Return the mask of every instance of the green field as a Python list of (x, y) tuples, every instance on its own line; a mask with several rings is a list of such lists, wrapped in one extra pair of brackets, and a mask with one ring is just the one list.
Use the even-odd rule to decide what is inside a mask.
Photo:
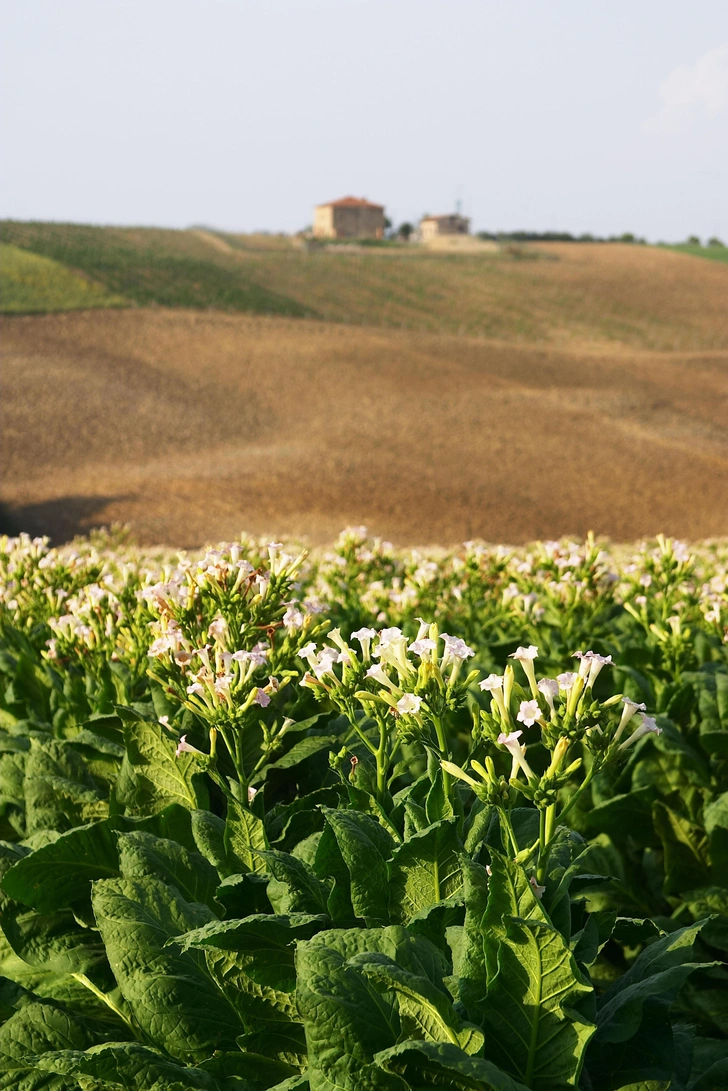
[(32, 313), (83, 309), (124, 305), (125, 301), (119, 296), (109, 292), (105, 287), (70, 269), (58, 261), (3, 243), (0, 247), (0, 297), (2, 301), (2, 310), (7, 313)]
[[(2, 311), (32, 313), (99, 306), (187, 308), (317, 319), (330, 322), (499, 339), (514, 342), (608, 342), (641, 349), (701, 351), (728, 348), (724, 317), (726, 292), (725, 268), (712, 261), (697, 263), (669, 248), (623, 244), (541, 243), (500, 250), (438, 251), (396, 244), (381, 247), (307, 246), (299, 239), (278, 235), (235, 235), (203, 229), (175, 230), (0, 221), (0, 242), (57, 265), (29, 264), (21, 277), (7, 261), (2, 269)], [(49, 268), (55, 268), (68, 287), (49, 292)]]
[(706, 246), (686, 244), (681, 244), (669, 247), (676, 252), (723, 262), (728, 262), (728, 247), (724, 246)]

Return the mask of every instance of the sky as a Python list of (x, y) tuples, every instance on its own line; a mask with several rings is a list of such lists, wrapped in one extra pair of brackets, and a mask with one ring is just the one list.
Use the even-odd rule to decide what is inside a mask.
[(0, 216), (9, 218), (179, 227), (206, 225), (229, 231), (295, 231), (311, 223), (313, 205), (352, 193), (383, 204), (394, 223), (453, 210), (458, 202), (477, 230), (563, 230), (604, 235), (630, 231), (654, 241), (718, 235), (728, 241), (728, 0), (405, 0), (0, 0)]

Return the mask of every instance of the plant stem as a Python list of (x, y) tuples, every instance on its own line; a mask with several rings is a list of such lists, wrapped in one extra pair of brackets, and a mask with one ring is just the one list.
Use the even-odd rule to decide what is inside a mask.
[(85, 975), (81, 973), (71, 973), (72, 977), (92, 992), (94, 996), (108, 1006), (113, 1013), (129, 1028), (137, 1039), (139, 1039), (139, 1031), (132, 1019), (127, 1016), (114, 1002), (109, 996), (101, 990)]
[(593, 764), (587, 772), (583, 782), (573, 795), (559, 815), (559, 820), (563, 822), (564, 818), (570, 811), (589, 786), (597, 770)]
[(379, 747), (375, 754), (377, 770), (377, 799), (382, 804), (386, 792), (387, 776), (387, 760), (386, 753), (388, 737), (387, 725), (383, 717), (378, 716), (379, 726)]
[[(449, 760), (451, 756), (448, 748), (446, 736), (441, 716), (432, 716), (439, 748), (441, 753), (441, 757)], [(444, 769), (442, 769), (443, 783), (443, 787), (446, 797), (450, 800), (452, 789), (452, 779), (449, 773)]]

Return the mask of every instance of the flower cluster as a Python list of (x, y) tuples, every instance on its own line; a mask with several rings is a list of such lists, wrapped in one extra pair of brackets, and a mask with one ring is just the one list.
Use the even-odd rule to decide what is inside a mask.
[(461, 638), (440, 632), (436, 624), (420, 619), (415, 639), (408, 639), (399, 627), (386, 627), (380, 630), (364, 626), (353, 633), (348, 643), (337, 628), (328, 634), (329, 643), (320, 648), (312, 642), (302, 648), (299, 654), (309, 667), (301, 683), (346, 716), (354, 733), (376, 762), (377, 795), (382, 796), (389, 781), (389, 774), (400, 746), (415, 739), (444, 758), (449, 755), (445, 721), (448, 714), (463, 706), (469, 687), (478, 676), (478, 671), (465, 672), (462, 667), (475, 653)]
[[(603, 669), (612, 665), (612, 657), (591, 651), (573, 653), (578, 669), (560, 673), (554, 678), (536, 676), (535, 664), (539, 648), (531, 646), (518, 648), (510, 657), (521, 667), (527, 686), (518, 683), (513, 665), (509, 664), (502, 675), (491, 674), (480, 682), (480, 689), (490, 695), (490, 709), (481, 711), (481, 740), (493, 750), (507, 753), (511, 760), (508, 784), (541, 807), (554, 804), (557, 793), (582, 765), (585, 755), (589, 758), (589, 780), (607, 764), (618, 761), (624, 752), (648, 734), (661, 734), (655, 719), (645, 716), (646, 706), (616, 693), (602, 702), (594, 697), (594, 687)], [(455, 766), (447, 765), (448, 772), (476, 786), (482, 797), (493, 803), (504, 798), (502, 779), (495, 774), (495, 766), (491, 758), (490, 764), (470, 763), (483, 779), (481, 784)], [(546, 769), (535, 772), (527, 758), (528, 747), (537, 744), (551, 755)], [(612, 713), (621, 701), (623, 711), (617, 720)], [(568, 760), (578, 747), (582, 753)]]

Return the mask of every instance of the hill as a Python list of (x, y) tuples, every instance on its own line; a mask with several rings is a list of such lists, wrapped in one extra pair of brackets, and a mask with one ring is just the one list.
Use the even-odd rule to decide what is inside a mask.
[[(696, 351), (728, 348), (726, 309), (728, 270), (718, 262), (701, 262), (667, 249), (619, 244), (547, 244), (476, 253), (433, 252), (413, 247), (329, 247), (306, 251), (292, 239), (276, 236), (239, 236), (200, 229), (186, 231), (111, 228), (3, 221), (0, 225), (0, 241), (52, 261), (95, 287), (95, 305), (186, 307), (318, 319), (331, 322), (494, 338), (521, 343), (578, 344), (600, 342), (661, 351)], [(19, 307), (17, 293), (0, 290), (0, 298), (10, 298), (6, 311), (69, 309), (50, 301), (39, 280), (36, 297), (28, 281)]]
[(689, 538), (728, 535), (728, 265), (661, 248), (620, 244), (550, 244), (451, 254), (397, 246), (305, 248), (283, 236), (236, 236), (199, 228), (181, 231), (0, 223), (4, 366), (3, 417), (0, 441), (8, 525), (61, 539), (100, 523), (129, 522), (142, 541), (195, 545), (248, 530), (329, 540), (345, 523), (362, 523), (402, 543), (449, 543), (478, 536), (512, 543), (594, 530), (620, 540), (664, 531)]
[(594, 530), (625, 541), (662, 530), (682, 537), (728, 536), (728, 352), (663, 353), (604, 346), (517, 345), (479, 338), (267, 317), (140, 309), (2, 319), (4, 363), (3, 492), (14, 526), (63, 539), (100, 522), (129, 521), (143, 542), (191, 546), (249, 532), (300, 535), (327, 542), (347, 523), (362, 523), (402, 544), (445, 544), (476, 537), (511, 543)]

